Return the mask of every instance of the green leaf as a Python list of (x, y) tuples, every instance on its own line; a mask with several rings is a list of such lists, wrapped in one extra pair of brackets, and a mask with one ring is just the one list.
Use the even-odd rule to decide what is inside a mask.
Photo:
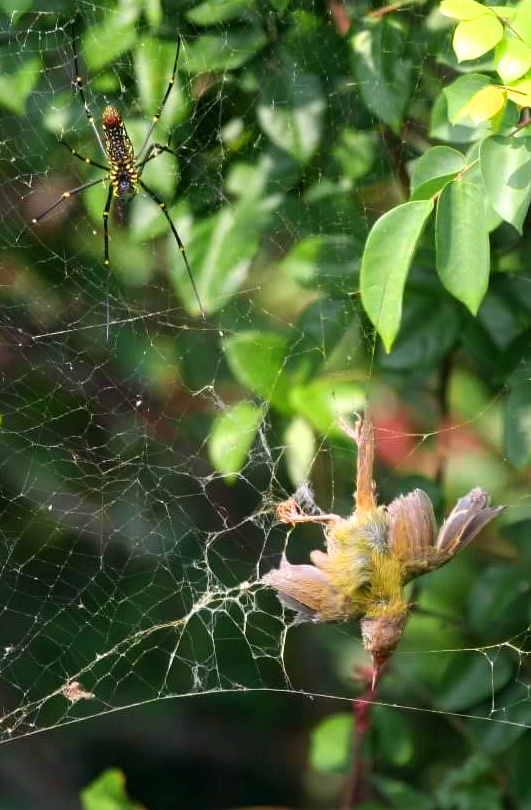
[(496, 69), (504, 84), (510, 84), (526, 74), (531, 66), (531, 47), (525, 42), (515, 37), (504, 37), (496, 48), (495, 57), (495, 63)]
[(515, 16), (511, 23), (511, 27), (497, 48), (495, 55), (495, 66), (504, 83), (509, 84), (525, 75), (531, 66), (531, 0), (522, 0), (515, 9)]
[(293, 385), (289, 392), (290, 406), (312, 424), (318, 433), (324, 435), (334, 432), (341, 436), (338, 420), (339, 416), (350, 417), (355, 412), (362, 410), (366, 404), (367, 397), (366, 392), (359, 383), (333, 378), (325, 378), (316, 380), (306, 385)]
[(163, 12), (161, 0), (144, 0), (144, 9), (147, 20), (151, 28), (155, 28), (160, 25), (163, 19)]
[(471, 148), (467, 156), (468, 163), (465, 178), (469, 182), (475, 185), (480, 189), (480, 193), (484, 200), (486, 212), (485, 225), (489, 234), (497, 228), (503, 221), (502, 217), (496, 212), (489, 201), (480, 165), (480, 148), (482, 141), (477, 141)]
[(0, 0), (0, 9), (4, 11), (9, 17), (14, 26), (22, 16), (34, 6), (34, 0)]
[(260, 125), (271, 141), (294, 157), (301, 164), (307, 162), (317, 150), (322, 136), (324, 120), (325, 100), (318, 77), (301, 73), (293, 64), (283, 63), (278, 71), (269, 72), (264, 79), (257, 108), (257, 114)]
[(474, 714), (482, 719), (470, 718), (467, 723), (467, 731), (471, 736), (475, 746), (480, 750), (490, 754), (499, 754), (505, 751), (510, 751), (512, 757), (516, 742), (525, 734), (531, 723), (531, 703), (526, 685), (521, 683), (511, 683), (496, 695), (496, 705), (503, 706), (503, 723), (487, 721), (492, 720), (492, 701), (487, 699), (482, 707), (475, 709)]
[(402, 123), (410, 98), (412, 87), (412, 63), (406, 55), (406, 45), (403, 33), (391, 23), (384, 19), (352, 37), (351, 44), (354, 57), (353, 65), (362, 98), (368, 109), (396, 131)]
[[(224, 207), (211, 216), (194, 224), (187, 240), (181, 235), (203, 306), (208, 314), (220, 310), (236, 292), (246, 278), (253, 258), (257, 252), (262, 234), (270, 219), (272, 210), (277, 206), (278, 198), (271, 197), (266, 199), (242, 200), (234, 205)], [(197, 302), (189, 281), (181, 252), (170, 232), (168, 236), (168, 244), (170, 275), (174, 287), (190, 314), (199, 315)]]
[[(359, 317), (359, 312), (354, 302), (349, 306), (344, 299), (337, 300), (330, 297), (320, 297), (309, 304), (299, 317), (291, 334), (290, 348), (293, 358), (290, 368), (296, 366), (298, 380), (313, 379), (317, 371), (325, 365), (333, 366), (335, 349), (344, 338), (348, 340), (353, 326), (357, 328)], [(351, 342), (347, 350), (352, 351)]]
[(309, 761), (314, 770), (327, 772), (332, 771), (343, 771), (352, 766), (351, 759), (351, 754), (353, 738), (353, 713), (344, 712), (331, 715), (320, 722), (312, 732), (310, 742)]
[(7, 73), (4, 58), (0, 59), (0, 105), (13, 112), (18, 115), (24, 115), (26, 108), (26, 102), (30, 94), (38, 82), (41, 74), (42, 64), (40, 56), (34, 56), (22, 61), (20, 66), (14, 73)]
[(428, 795), (416, 790), (404, 782), (387, 777), (383, 777), (375, 775), (372, 780), (377, 788), (379, 794), (387, 800), (385, 806), (387, 808), (391, 807), (395, 810), (441, 810), (441, 806), (435, 803), (433, 799)]
[(208, 441), (208, 452), (210, 460), (215, 469), (228, 477), (229, 482), (235, 481), (238, 474), (245, 464), (250, 449), (254, 441), (262, 419), (262, 413), (259, 407), (252, 403), (243, 401), (229, 408), (216, 418), (213, 424)]
[(430, 137), (436, 139), (458, 144), (462, 143), (465, 144), (482, 137), (489, 124), (485, 123), (477, 126), (469, 119), (456, 124), (450, 123), (447, 100), (445, 93), (441, 92), (437, 98), (431, 110), (430, 123)]
[(504, 428), (504, 453), (509, 463), (518, 469), (523, 470), (531, 463), (531, 369), (527, 366), (518, 369), (510, 378), (508, 382), (509, 393), (505, 401)]
[(503, 25), (492, 13), (486, 13), (482, 17), (472, 20), (460, 22), (454, 33), (453, 46), (459, 62), (478, 58), (493, 48), (501, 39), (503, 35)]
[(351, 237), (347, 235), (317, 235), (308, 237), (297, 242), (282, 262), (283, 269), (302, 285), (311, 289), (322, 289), (342, 293), (355, 291), (356, 281), (359, 273), (360, 257), (360, 251), (358, 243)]
[(444, 15), (455, 19), (466, 20), (476, 19), (486, 13), (485, 6), (473, 0), (443, 0), (440, 5), (440, 10)]
[(441, 178), (446, 178), (459, 172), (466, 166), (466, 160), (463, 154), (455, 149), (445, 146), (436, 146), (427, 150), (419, 159), (415, 161), (411, 177), (411, 187), (413, 192), (423, 185), (431, 181)]
[(410, 199), (411, 201), (428, 200), (439, 194), (448, 183), (455, 179), (458, 173), (454, 172), (450, 174), (436, 177), (419, 186), (411, 195)]
[(469, 614), (471, 628), (484, 638), (496, 640), (502, 637), (510, 637), (516, 635), (527, 627), (531, 587), (529, 571), (513, 564), (498, 564), (490, 566), (482, 572), (481, 578), (477, 579), (472, 583), (469, 598)]
[(469, 652), (463, 650), (459, 655), (452, 657), (450, 665), (444, 676), (437, 695), (437, 706), (447, 711), (460, 712), (466, 711), (488, 697), (508, 683), (513, 673), (513, 664), (509, 654), (503, 650), (492, 651), (492, 657), (477, 650)]
[(531, 781), (529, 777), (529, 763), (531, 760), (531, 731), (528, 731), (515, 745), (511, 752), (508, 765), (509, 765), (511, 794), (515, 797), (516, 806), (521, 810), (530, 810), (531, 806)]
[(186, 44), (180, 68), (194, 74), (209, 74), (213, 71), (232, 70), (240, 67), (253, 58), (267, 43), (266, 35), (261, 28), (248, 26), (218, 34), (204, 34)]
[(136, 24), (139, 12), (132, 3), (130, 6), (111, 11), (106, 15), (102, 23), (89, 27), (84, 36), (81, 50), (83, 62), (90, 72), (97, 72), (107, 65), (116, 62), (117, 58), (134, 47), (137, 40), (137, 31)]
[[(142, 109), (145, 115), (151, 119), (157, 112), (169, 84), (176, 54), (177, 41), (164, 41), (151, 37), (143, 37), (135, 48), (134, 57), (134, 65), (136, 82)], [(184, 120), (188, 113), (189, 104), (181, 85), (177, 71), (172, 89), (164, 107), (161, 120), (162, 125), (168, 129), (173, 125)], [(157, 141), (161, 140), (160, 131), (157, 128)]]
[(362, 259), (360, 283), (361, 297), (364, 308), (383, 341), (386, 351), (390, 351), (400, 326), (404, 286), (413, 257), (427, 220), (433, 209), (433, 202), (429, 200), (408, 202), (389, 211), (377, 221), (370, 232)]
[(447, 101), (447, 108), (449, 122), (456, 123), (467, 114), (467, 108), (470, 101), (474, 96), (484, 88), (492, 84), (492, 80), (488, 77), (481, 74), (472, 73), (461, 77), (447, 87), (443, 91)]
[(374, 165), (376, 159), (378, 142), (374, 132), (361, 132), (349, 127), (343, 127), (339, 135), (338, 142), (333, 148), (331, 153), (335, 161), (339, 166), (343, 176), (355, 181), (366, 176)]
[(484, 140), (480, 147), (480, 164), (483, 181), (487, 192), (490, 204), (498, 214), (521, 234), (526, 215), (531, 201), (531, 146), (528, 138), (519, 138), (495, 136)]
[(437, 807), (441, 810), (475, 810), (503, 810), (504, 804), (500, 791), (496, 785), (492, 783), (492, 766), (490, 760), (482, 754), (474, 753), (461, 764), (446, 771), (434, 792), (437, 802)]
[(256, 0), (206, 0), (185, 13), (186, 18), (194, 24), (206, 26), (228, 21), (237, 18), (241, 18), (245, 16), (245, 12), (254, 9), (256, 5)]
[(412, 728), (408, 722), (405, 715), (387, 706), (382, 706), (375, 704), (371, 709), (372, 716), (376, 738), (376, 744), (379, 755), (385, 763), (398, 767), (403, 767), (412, 761), (415, 749), (415, 742)]
[(122, 772), (117, 769), (111, 769), (105, 772), (88, 786), (81, 791), (80, 799), (83, 810), (141, 810), (140, 806), (128, 798), (125, 788), (125, 778)]
[(290, 480), (295, 488), (308, 480), (311, 467), (316, 455), (316, 445), (314, 432), (306, 420), (300, 417), (295, 417), (289, 424), (284, 435), (284, 441), (286, 449), (286, 466)]
[(456, 305), (440, 292), (440, 288), (430, 294), (414, 290), (408, 295), (402, 319), (402, 327), (391, 354), (379, 353), (378, 360), (380, 367), (386, 371), (402, 371), (430, 373), (454, 344), (458, 343), (461, 330), (461, 322)]
[(475, 316), (488, 288), (490, 265), (490, 249), (486, 221), (485, 201), (479, 186), (464, 179), (460, 178), (446, 186), (442, 192), (437, 206), (436, 227), (437, 270), (442, 282), (448, 291), (464, 304)]
[[(142, 244), (165, 234), (169, 231), (170, 227), (168, 222), (161, 212), (160, 208), (151, 200), (147, 196), (139, 194), (130, 201), (128, 210), (129, 234), (131, 240), (138, 244)], [(182, 230), (181, 222), (188, 219), (184, 213), (185, 207), (180, 204), (169, 207), (168, 212), (181, 235)], [(101, 209), (99, 213), (101, 219)]]
[(244, 331), (225, 339), (223, 345), (229, 367), (237, 380), (266, 401), (271, 399), (274, 403), (281, 406), (285, 405), (288, 385), (284, 371), (287, 355), (287, 343), (286, 339), (274, 333), (250, 331)]
[(288, 7), (291, 4), (292, 0), (268, 0), (274, 9), (280, 13), (283, 13)]

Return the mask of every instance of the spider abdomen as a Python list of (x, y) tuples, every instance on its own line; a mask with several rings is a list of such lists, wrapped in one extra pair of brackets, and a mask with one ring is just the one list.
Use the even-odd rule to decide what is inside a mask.
[(109, 176), (109, 180), (114, 192), (117, 197), (126, 196), (132, 194), (137, 191), (138, 181), (138, 173), (134, 167), (134, 163), (118, 164), (113, 164)]
[(137, 189), (139, 175), (135, 165), (134, 150), (121, 116), (116, 108), (108, 106), (104, 110), (102, 118), (106, 152), (111, 165), (110, 176), (110, 183), (116, 196), (123, 196), (134, 193)]

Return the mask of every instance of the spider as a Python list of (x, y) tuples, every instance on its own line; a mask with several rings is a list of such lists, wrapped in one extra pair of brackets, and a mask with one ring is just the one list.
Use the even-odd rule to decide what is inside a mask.
[(142, 174), (146, 164), (165, 152), (178, 157), (177, 153), (169, 147), (156, 142), (148, 144), (154, 129), (159, 120), (174, 84), (182, 38), (178, 35), (176, 53), (172, 71), (167, 89), (156, 114), (152, 119), (142, 146), (136, 155), (119, 111), (116, 107), (107, 106), (102, 113), (103, 142), (96, 125), (94, 117), (87, 103), (79, 70), (76, 37), (77, 19), (72, 21), (72, 44), (75, 74), (74, 83), (79, 94), (88, 120), (91, 125), (102, 153), (110, 165), (105, 165), (80, 154), (63, 140), (59, 141), (74, 156), (85, 163), (105, 171), (105, 176), (85, 183), (64, 192), (54, 203), (32, 220), (32, 224), (36, 225), (65, 200), (101, 183), (108, 181), (109, 189), (103, 214), (104, 234), (104, 266), (110, 267), (108, 225), (109, 215), (113, 198), (127, 198), (142, 189), (158, 206), (168, 221), (172, 233), (183, 256), (187, 272), (203, 319), (205, 314), (182, 241), (168, 212), (166, 203), (142, 181)]

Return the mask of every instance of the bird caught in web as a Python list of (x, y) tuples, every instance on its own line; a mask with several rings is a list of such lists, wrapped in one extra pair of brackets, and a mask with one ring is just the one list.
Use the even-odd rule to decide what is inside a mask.
[(274, 588), (285, 606), (318, 623), (360, 619), (363, 644), (373, 660), (373, 688), (383, 666), (393, 652), (403, 631), (410, 607), (404, 593), (404, 586), (415, 577), (444, 565), (473, 540), (482, 529), (502, 511), (503, 507), (489, 507), (489, 494), (479, 488), (473, 489), (458, 501), (438, 532), (431, 500), (424, 491), (417, 489), (392, 501), (388, 506), (377, 506), (373, 477), (374, 451), (374, 432), (371, 420), (359, 420), (354, 430), (342, 423), (343, 428), (358, 446), (355, 510), (347, 519), (334, 514), (306, 514), (294, 497), (277, 506), (277, 515), (281, 522), (289, 524), (318, 523), (324, 525), (326, 551), (315, 550), (310, 553), (311, 564), (291, 564), (283, 554), (279, 567), (262, 576), (262, 582)]

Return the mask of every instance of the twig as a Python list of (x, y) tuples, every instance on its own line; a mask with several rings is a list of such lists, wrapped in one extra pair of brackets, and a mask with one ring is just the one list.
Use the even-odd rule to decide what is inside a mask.
[(328, 10), (334, 22), (337, 31), (340, 36), (345, 36), (349, 33), (351, 26), (351, 22), (341, 0), (328, 0)]
[[(448, 351), (442, 362), (436, 396), (439, 406), (439, 416), (440, 424), (445, 425), (449, 416), (449, 383), (452, 366), (452, 353)], [(439, 484), (443, 482), (448, 448), (445, 434), (443, 433), (440, 442), (438, 456), (438, 466), (435, 481)]]
[(365, 761), (363, 757), (363, 742), (371, 726), (371, 708), (376, 700), (381, 670), (374, 672), (372, 668), (361, 667), (357, 670), (365, 684), (365, 691), (360, 697), (353, 700), (353, 759), (352, 768), (342, 804), (342, 810), (351, 810), (356, 807), (357, 803), (369, 799), (366, 781), (367, 770)]
[(381, 18), (387, 14), (391, 13), (400, 9), (405, 5), (404, 0), (399, 1), (387, 5), (373, 11), (369, 12), (366, 16), (370, 18)]

